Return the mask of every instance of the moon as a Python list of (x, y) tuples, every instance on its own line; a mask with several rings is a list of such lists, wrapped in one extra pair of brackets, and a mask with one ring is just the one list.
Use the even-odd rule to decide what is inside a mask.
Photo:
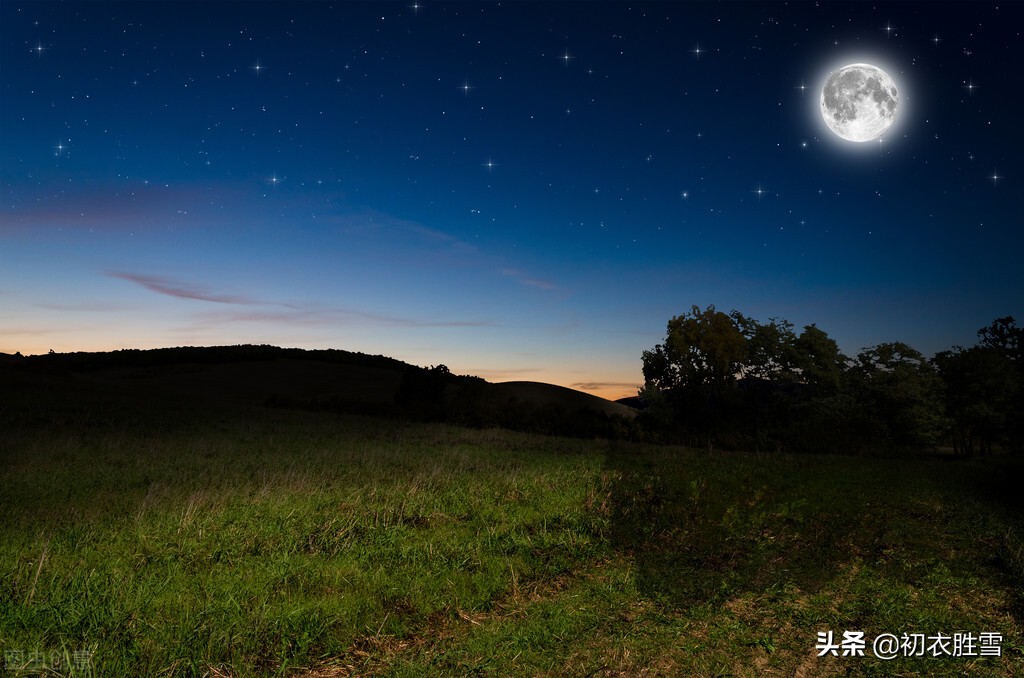
[(894, 124), (900, 103), (898, 90), (894, 81), (885, 71), (873, 65), (862, 63), (855, 63), (843, 67), (830, 75), (822, 89), (820, 103), (821, 113), (827, 126), (838, 136), (848, 141), (860, 143), (878, 139)]

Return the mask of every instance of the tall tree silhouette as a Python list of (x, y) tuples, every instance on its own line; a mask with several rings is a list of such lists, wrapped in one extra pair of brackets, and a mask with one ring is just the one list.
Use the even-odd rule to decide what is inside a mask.
[(868, 348), (858, 354), (853, 370), (855, 397), (862, 403), (869, 418), (866, 422), (878, 444), (907, 448), (933, 447), (937, 445), (945, 425), (940, 397), (942, 385), (933, 365), (918, 351), (901, 342), (890, 342)]
[(645, 383), (672, 394), (677, 405), (698, 415), (694, 424), (704, 432), (708, 449), (712, 451), (718, 434), (725, 401), (735, 394), (736, 378), (747, 355), (747, 342), (733, 318), (710, 305), (704, 311), (694, 305), (690, 312), (673, 318), (668, 322), (665, 342), (643, 353), (643, 371)]
[(1017, 327), (1012, 316), (995, 319), (990, 325), (978, 331), (979, 344), (969, 348), (958, 347), (938, 353), (933, 360), (944, 382), (944, 401), (950, 421), (950, 431), (955, 452), (968, 457), (974, 453), (991, 454), (996, 444), (1019, 450), (1024, 429), (1024, 363), (1021, 356), (1023, 330)]

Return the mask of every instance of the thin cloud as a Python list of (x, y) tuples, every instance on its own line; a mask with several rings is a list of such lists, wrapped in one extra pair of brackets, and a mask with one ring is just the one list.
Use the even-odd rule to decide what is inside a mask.
[(172, 297), (226, 304), (249, 305), (258, 305), (266, 303), (245, 296), (221, 294), (206, 290), (185, 282), (172, 280), (161, 277), (121, 271), (108, 271), (107, 276), (132, 282), (157, 293)]
[(36, 329), (4, 328), (0, 330), (0, 335), (4, 336), (27, 335), (53, 334), (60, 332), (65, 332), (65, 330), (49, 329)]
[(570, 384), (570, 388), (586, 391), (597, 391), (622, 388), (628, 388), (639, 389), (641, 385), (634, 382), (583, 382)]
[[(448, 266), (468, 267), (489, 270), (511, 279), (520, 285), (550, 292), (563, 291), (559, 285), (510, 265), (501, 257), (486, 253), (476, 245), (446, 232), (375, 210), (365, 210), (356, 214), (334, 216), (330, 219), (346, 234), (357, 236), (368, 236), (385, 233), (416, 242), (431, 251), (431, 255)], [(424, 254), (421, 249), (416, 256), (422, 261)]]
[(428, 227), (414, 221), (400, 218), (377, 210), (367, 209), (357, 213), (333, 216), (329, 219), (339, 227), (341, 232), (351, 236), (364, 237), (385, 236), (403, 242), (413, 242), (420, 246), (417, 253), (421, 257), (425, 246), (436, 256), (445, 257), (447, 263), (454, 263), (464, 265), (480, 265), (486, 256), (477, 246), (446, 232)]
[(358, 320), (375, 324), (406, 327), (484, 327), (497, 325), (491, 319), (475, 319), (469, 320), (420, 318), (385, 314), (357, 309), (337, 307), (300, 306), (236, 295), (223, 294), (194, 284), (164, 277), (121, 271), (110, 271), (108, 276), (129, 281), (156, 293), (173, 297), (231, 305), (272, 307), (253, 311), (200, 313), (194, 316), (203, 324), (230, 322), (263, 322), (297, 324), (312, 326), (336, 325)]
[(183, 183), (173, 184), (146, 184), (139, 182), (128, 186), (114, 185), (103, 182), (92, 182), (67, 189), (57, 196), (46, 195), (46, 200), (25, 200), (12, 206), (6, 205), (0, 208), (0, 232), (32, 234), (39, 228), (58, 227), (65, 229), (93, 229), (106, 232), (129, 231), (138, 232), (165, 225), (170, 222), (180, 225), (189, 223), (196, 215), (192, 208), (182, 210), (181, 205), (192, 206), (199, 210), (213, 199), (222, 201), (233, 200), (239, 193), (238, 187), (231, 184), (220, 184), (216, 186)]
[(526, 286), (547, 291), (556, 291), (560, 289), (557, 285), (549, 281), (530, 276), (526, 273), (518, 269), (505, 267), (499, 270), (503, 276), (511, 278), (520, 284)]
[(412, 222), (401, 222), (401, 225), (426, 240), (443, 244), (461, 253), (466, 254), (483, 256), (478, 247), (460, 239), (453, 235)]
[(554, 291), (559, 289), (557, 285), (548, 281), (534, 278), (522, 278), (518, 280), (523, 285), (549, 291)]
[(241, 312), (212, 312), (198, 314), (194, 317), (204, 325), (224, 323), (279, 323), (291, 325), (320, 326), (339, 326), (357, 320), (379, 325), (407, 327), (488, 327), (497, 324), (490, 320), (458, 320), (418, 318), (395, 316), (350, 309), (337, 308), (247, 311)]
[(85, 303), (73, 304), (51, 303), (41, 303), (36, 306), (49, 310), (53, 310), (65, 312), (108, 312), (126, 310), (132, 308), (127, 305), (104, 303)]
[(543, 371), (543, 369), (534, 367), (522, 368), (513, 368), (497, 370), (490, 368), (479, 368), (475, 369), (471, 367), (466, 369), (471, 373), (489, 379), (499, 379), (517, 375), (538, 373)]

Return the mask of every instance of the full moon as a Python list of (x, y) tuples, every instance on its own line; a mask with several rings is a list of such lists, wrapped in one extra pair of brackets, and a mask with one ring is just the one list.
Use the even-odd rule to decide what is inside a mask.
[(899, 94), (894, 81), (885, 71), (873, 65), (858, 63), (844, 66), (828, 78), (822, 90), (820, 103), (821, 113), (828, 127), (841, 138), (854, 142), (867, 142), (881, 137), (894, 123), (899, 103)]

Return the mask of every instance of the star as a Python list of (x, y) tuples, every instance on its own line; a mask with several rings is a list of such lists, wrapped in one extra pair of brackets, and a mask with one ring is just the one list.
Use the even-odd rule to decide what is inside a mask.
[(490, 158), (486, 162), (480, 165), (487, 168), (489, 173), (493, 172), (493, 168), (498, 165)]
[(700, 49), (699, 43), (691, 50), (690, 50), (695, 56), (699, 61), (700, 54), (701, 55), (705, 50)]
[(261, 72), (265, 67), (264, 67), (260, 64), (258, 60), (257, 61), (255, 65), (250, 67), (251, 69), (255, 71), (256, 75), (259, 76)]
[(973, 95), (973, 90), (978, 87), (973, 82), (970, 78), (963, 87), (963, 88), (968, 90), (969, 94)]
[(459, 88), (463, 90), (465, 96), (468, 97), (468, 95), (469, 91), (474, 88), (470, 85), (469, 84), (467, 79), (461, 87)]
[(64, 145), (62, 140), (60, 140), (57, 145), (53, 146), (54, 152), (55, 157), (62, 157), (64, 150), (68, 147)]
[(281, 180), (276, 176), (276, 172), (267, 180), (270, 184), (275, 186), (279, 184)]
[(564, 54), (558, 58), (562, 59), (565, 66), (568, 67), (569, 61), (575, 58), (569, 54), (567, 48)]
[(941, 40), (941, 39), (936, 33), (931, 40), (936, 47), (938, 44)]
[(41, 57), (43, 50), (44, 52), (47, 48), (42, 46), (40, 41), (35, 48), (31, 48), (31, 51), (35, 52), (38, 57)]
[(1003, 177), (998, 175), (997, 170), (993, 169), (993, 173), (988, 179), (992, 180), (993, 186), (997, 186), (998, 179), (999, 180), (1005, 178)]
[(891, 37), (892, 33), (892, 31), (895, 29), (891, 26), (891, 22), (887, 22), (886, 26), (882, 27), (882, 30), (886, 31), (888, 36)]
[(418, 12), (423, 6), (418, 3), (419, 2), (414, 2), (413, 4), (408, 7), (413, 10), (414, 14), (418, 14)]
[(759, 182), (757, 189), (753, 190), (752, 192), (758, 195), (758, 197), (759, 201), (760, 201), (763, 195), (767, 193), (767, 191), (763, 189), (760, 183)]
[(805, 93), (807, 88), (803, 81), (798, 85), (793, 88), (798, 89), (802, 92), (801, 93), (802, 97)]

